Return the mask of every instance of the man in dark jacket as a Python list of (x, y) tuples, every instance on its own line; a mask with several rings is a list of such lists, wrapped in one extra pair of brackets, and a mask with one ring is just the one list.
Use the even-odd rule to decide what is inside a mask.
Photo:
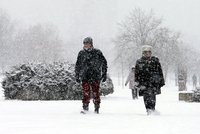
[(165, 85), (163, 74), (162, 70), (161, 65), (158, 58), (153, 56), (152, 55), (152, 47), (148, 45), (144, 45), (142, 48), (143, 56), (139, 59), (137, 60), (135, 68), (135, 82), (137, 82), (140, 89), (139, 94), (141, 96), (143, 96), (144, 100), (144, 102), (147, 112), (148, 115), (155, 112), (156, 99), (156, 95), (161, 94), (161, 90), (160, 88)]
[(100, 86), (100, 81), (105, 82), (107, 78), (107, 62), (101, 51), (99, 49), (95, 49), (93, 46), (93, 41), (91, 37), (88, 37), (83, 40), (83, 44), (84, 44), (83, 50), (80, 51), (78, 55), (77, 60), (75, 67), (76, 82), (80, 83), (82, 82), (82, 88), (83, 98), (82, 96), (83, 109), (84, 111), (88, 111), (89, 110), (90, 96), (90, 88), (91, 88), (93, 95), (93, 100), (95, 107), (95, 112), (98, 113), (99, 113), (100, 103), (100, 101), (101, 103), (99, 90)]

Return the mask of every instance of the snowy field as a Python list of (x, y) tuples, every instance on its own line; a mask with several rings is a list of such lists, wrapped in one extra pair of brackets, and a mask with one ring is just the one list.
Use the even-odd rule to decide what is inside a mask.
[(200, 103), (193, 103), (179, 102), (177, 88), (172, 86), (173, 84), (166, 86), (162, 89), (162, 95), (157, 96), (157, 109), (160, 113), (160, 115), (155, 115), (147, 116), (144, 106), (142, 97), (135, 101), (131, 99), (131, 93), (128, 88), (122, 89), (115, 84), (115, 93), (106, 97), (102, 97), (102, 101), (99, 115), (92, 112), (94, 110), (92, 102), (90, 104), (90, 112), (84, 115), (80, 114), (81, 106), (81, 101), (12, 101), (4, 100), (2, 88), (0, 94), (0, 134), (200, 134)]

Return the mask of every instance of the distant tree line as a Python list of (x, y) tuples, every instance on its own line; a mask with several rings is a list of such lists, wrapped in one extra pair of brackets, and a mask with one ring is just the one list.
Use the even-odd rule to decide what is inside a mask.
[(1, 71), (4, 71), (7, 66), (15, 65), (19, 63), (32, 62), (50, 62), (57, 61), (63, 59), (63, 48), (64, 44), (60, 37), (59, 36), (57, 28), (55, 26), (48, 24), (38, 24), (25, 28), (19, 27), (15, 21), (13, 21), (9, 15), (1, 9), (0, 10), (0, 67)]

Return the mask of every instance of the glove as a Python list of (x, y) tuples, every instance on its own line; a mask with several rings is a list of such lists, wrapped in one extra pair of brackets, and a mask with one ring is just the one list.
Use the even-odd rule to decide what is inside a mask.
[(101, 76), (103, 77), (101, 78), (102, 82), (105, 82), (107, 78), (107, 76), (105, 74)]
[(76, 78), (76, 82), (79, 83), (82, 81), (79, 79), (79, 75), (76, 75), (75, 78)]
[(146, 86), (140, 85), (140, 84), (136, 82), (134, 88), (135, 88), (139, 90), (145, 90), (146, 88)]
[(76, 78), (76, 82), (79, 83), (81, 82), (79, 78)]
[(147, 88), (144, 86), (140, 86), (140, 90), (145, 90)]
[(134, 85), (134, 89), (141, 89), (136, 85)]
[(139, 83), (137, 82), (135, 82), (135, 86), (139, 87)]

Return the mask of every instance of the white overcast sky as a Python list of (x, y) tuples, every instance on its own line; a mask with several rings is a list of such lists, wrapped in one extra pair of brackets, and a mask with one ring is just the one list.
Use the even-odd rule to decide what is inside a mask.
[(200, 0), (0, 0), (0, 8), (4, 9), (10, 15), (12, 19), (18, 21), (24, 25), (27, 26), (39, 23), (48, 23), (53, 24), (57, 26), (60, 32), (61, 37), (66, 41), (75, 39), (76, 44), (81, 41), (86, 36), (90, 36), (94, 37), (100, 46), (102, 40), (106, 41), (113, 37), (117, 30), (117, 23), (124, 20), (123, 19), (127, 16), (130, 11), (136, 7), (142, 8), (147, 11), (154, 10), (155, 14), (159, 17), (163, 17), (164, 21), (164, 25), (169, 27), (174, 30), (179, 31), (184, 34), (184, 39), (185, 39), (192, 44), (190, 45), (200, 48), (200, 7)]

